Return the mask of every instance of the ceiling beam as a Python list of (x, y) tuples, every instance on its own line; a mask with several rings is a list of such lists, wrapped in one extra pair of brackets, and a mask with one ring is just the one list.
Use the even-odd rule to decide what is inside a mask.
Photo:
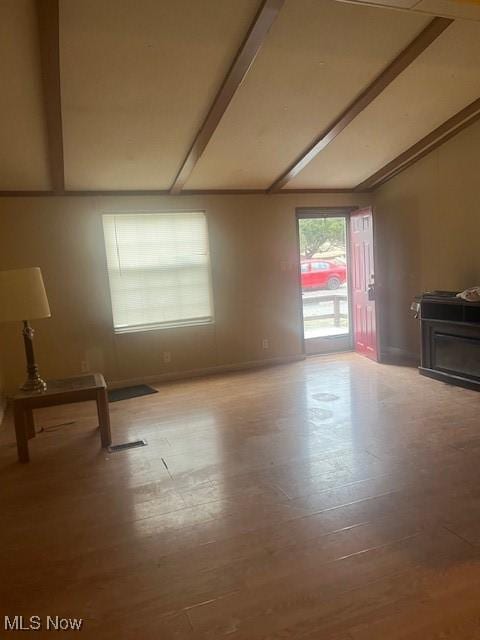
[(270, 187), (269, 191), (278, 192), (295, 177), (326, 147), (376, 98), (433, 42), (434, 42), (454, 20), (436, 17), (427, 26), (363, 92), (346, 109), (340, 116), (323, 131), (320, 135)]
[(285, 0), (264, 0), (223, 82), (206, 117), (193, 142), (170, 189), (171, 195), (180, 193), (209, 142), (236, 92), (256, 57), (272, 25), (284, 4)]
[(36, 6), (43, 96), (46, 125), (49, 164), (50, 168), (51, 187), (55, 193), (62, 193), (65, 187), (64, 178), (64, 168), (63, 135), (61, 105), (60, 68), (59, 33), (59, 0), (36, 0)]
[(376, 188), (410, 166), (457, 134), (462, 130), (480, 119), (480, 98), (478, 98), (408, 149), (357, 186), (354, 191), (364, 191)]

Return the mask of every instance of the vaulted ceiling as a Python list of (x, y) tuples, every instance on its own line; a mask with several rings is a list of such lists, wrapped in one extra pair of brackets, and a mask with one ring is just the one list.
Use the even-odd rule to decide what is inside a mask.
[(0, 191), (165, 191), (180, 192), (226, 190), (348, 190), (374, 187), (480, 116), (480, 5), (447, 0), (391, 0), (383, 2), (396, 8), (330, 0), (25, 0), (0, 0), (0, 71), (3, 89), (0, 104)]

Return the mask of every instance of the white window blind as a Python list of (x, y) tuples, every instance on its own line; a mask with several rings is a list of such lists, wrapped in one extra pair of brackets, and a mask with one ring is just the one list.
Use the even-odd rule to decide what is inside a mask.
[(105, 243), (113, 313), (114, 327), (117, 332), (205, 323), (213, 321), (213, 311), (209, 249), (206, 217), (203, 212), (173, 212), (148, 214), (108, 214), (103, 216)]

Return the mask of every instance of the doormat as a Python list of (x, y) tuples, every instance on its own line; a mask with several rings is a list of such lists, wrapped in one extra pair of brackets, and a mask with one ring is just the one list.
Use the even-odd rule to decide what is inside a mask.
[(158, 392), (157, 390), (147, 385), (136, 385), (123, 388), (108, 390), (108, 396), (109, 402), (115, 402), (129, 399), (146, 395), (154, 394)]

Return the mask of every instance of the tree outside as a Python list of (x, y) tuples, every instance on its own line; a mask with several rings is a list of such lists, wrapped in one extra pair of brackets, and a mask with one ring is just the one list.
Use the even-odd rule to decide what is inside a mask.
[(344, 218), (330, 218), (312, 218), (300, 219), (299, 229), (300, 239), (300, 249), (301, 253), (305, 258), (309, 259), (313, 257), (320, 251), (321, 247), (327, 243), (345, 249), (346, 242), (345, 233), (345, 222)]

